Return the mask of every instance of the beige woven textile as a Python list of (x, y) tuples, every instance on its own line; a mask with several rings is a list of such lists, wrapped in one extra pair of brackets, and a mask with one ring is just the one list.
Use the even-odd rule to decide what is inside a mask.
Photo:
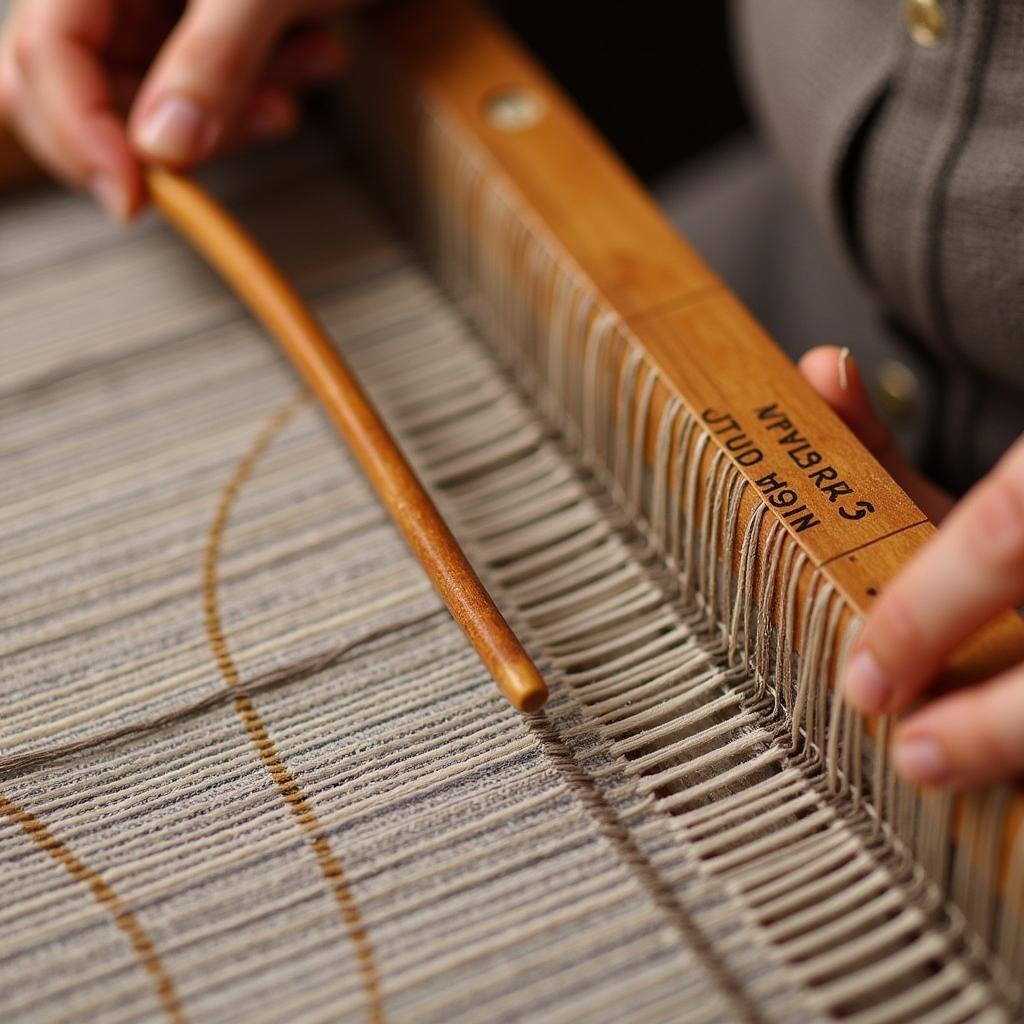
[[(968, 941), (877, 832), (868, 834), (743, 703), (743, 681), (724, 666), (721, 636), (671, 593), (619, 506), (567, 456), (554, 435), (343, 173), (309, 145), (216, 171), (212, 184), (294, 276), (375, 395), (547, 674), (554, 692), (545, 716), (521, 717), (504, 703), (333, 432), (270, 344), (213, 276), (157, 221), (118, 231), (81, 201), (45, 188), (0, 206), (0, 873), (0, 1018), (6, 1021), (597, 1021), (1010, 1020), (1005, 1001)], [(759, 790), (716, 790), (718, 772), (751, 759), (774, 772)], [(672, 772), (677, 797), (660, 796), (664, 773)]]

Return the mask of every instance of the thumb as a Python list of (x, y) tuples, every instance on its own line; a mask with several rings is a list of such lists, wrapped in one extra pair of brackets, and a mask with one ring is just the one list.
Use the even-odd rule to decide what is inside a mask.
[(227, 133), (234, 118), (248, 96), (290, 14), (292, 5), (280, 0), (191, 0), (182, 18), (162, 48), (141, 89), (130, 116), (129, 129), (132, 142), (143, 157), (174, 166), (192, 165), (209, 155)]
[(894, 435), (876, 413), (858, 368), (848, 351), (831, 346), (822, 346), (810, 350), (800, 360), (799, 367), (804, 377), (899, 484), (933, 521), (938, 522), (949, 512), (953, 503), (949, 495), (929, 481), (913, 467), (902, 453)]

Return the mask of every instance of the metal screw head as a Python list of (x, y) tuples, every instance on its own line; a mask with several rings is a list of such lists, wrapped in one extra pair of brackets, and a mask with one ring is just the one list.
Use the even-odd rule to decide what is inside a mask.
[(939, 0), (905, 0), (904, 9), (904, 16), (908, 31), (914, 42), (923, 47), (934, 47), (944, 38), (947, 28), (947, 17)]
[(896, 424), (908, 421), (915, 410), (919, 393), (919, 383), (913, 372), (904, 364), (894, 359), (886, 359), (878, 366), (876, 382), (876, 397), (880, 410), (885, 418)]
[(500, 130), (507, 132), (519, 132), (527, 130), (539, 122), (544, 112), (543, 102), (537, 94), (527, 89), (513, 87), (501, 91), (491, 96), (486, 103), (485, 112), (490, 123)]

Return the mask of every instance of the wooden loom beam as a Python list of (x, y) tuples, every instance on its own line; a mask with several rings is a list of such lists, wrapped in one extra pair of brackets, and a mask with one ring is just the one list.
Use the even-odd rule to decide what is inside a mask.
[[(769, 515), (780, 520), (808, 556), (807, 578), (818, 568), (857, 614), (867, 613), (881, 589), (935, 533), (935, 527), (811, 387), (791, 362), (669, 223), (647, 193), (543, 71), (469, 0), (410, 0), (373, 11), (366, 20), (365, 78), (352, 88), (359, 118), (372, 120), (374, 131), (390, 137), (386, 145), (416, 161), (415, 105), (419, 98), (441, 111), (474, 146), (523, 215), (540, 224), (551, 247), (574, 266), (607, 308), (615, 312), (661, 377), (648, 421), (648, 442), (655, 417), (671, 392), (699, 419), (727, 415), (739, 428), (711, 436), (750, 483), (748, 508), (766, 475), (787, 480), (820, 525), (801, 533), (769, 502)], [(1024, 622), (1009, 610), (957, 649), (943, 676), (947, 686), (979, 680), (1024, 658)], [(852, 491), (843, 507), (853, 516), (868, 501), (873, 511), (848, 519), (778, 442), (780, 416), (800, 432)], [(493, 117), (494, 102), (511, 93), (530, 97), (539, 115), (534, 122), (509, 130)], [(1017, 791), (1007, 817), (999, 879), (1007, 876), (1010, 852), (1024, 821), (1024, 793)], [(754, 465), (744, 465), (724, 443), (742, 432), (763, 455)], [(960, 797), (953, 814), (953, 837), (959, 838), (965, 803)]]

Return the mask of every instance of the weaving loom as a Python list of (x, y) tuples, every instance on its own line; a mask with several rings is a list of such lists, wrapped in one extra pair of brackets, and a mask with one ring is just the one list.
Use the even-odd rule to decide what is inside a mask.
[[(924, 795), (895, 779), (885, 756), (886, 721), (864, 723), (833, 697), (836, 671), (873, 596), (933, 529), (671, 229), (550, 83), (488, 20), (460, 0), (423, 1), (380, 12), (362, 26), (348, 120), (392, 206), (385, 216), (355, 170), (339, 165), (334, 130), (210, 170), (205, 179), (299, 284), (367, 387), (552, 690), (542, 714), (511, 711), (327, 422), (275, 350), (223, 286), (159, 220), (122, 233), (79, 200), (48, 188), (8, 194), (0, 206), (0, 442), (4, 484), (0, 637), (0, 1018), (30, 1021), (761, 1021), (954, 1022), (1019, 1020), (1024, 959), (1024, 803), (1015, 789)], [(1009, 615), (959, 653), (950, 677), (979, 676), (1021, 649), (1022, 626)]]

